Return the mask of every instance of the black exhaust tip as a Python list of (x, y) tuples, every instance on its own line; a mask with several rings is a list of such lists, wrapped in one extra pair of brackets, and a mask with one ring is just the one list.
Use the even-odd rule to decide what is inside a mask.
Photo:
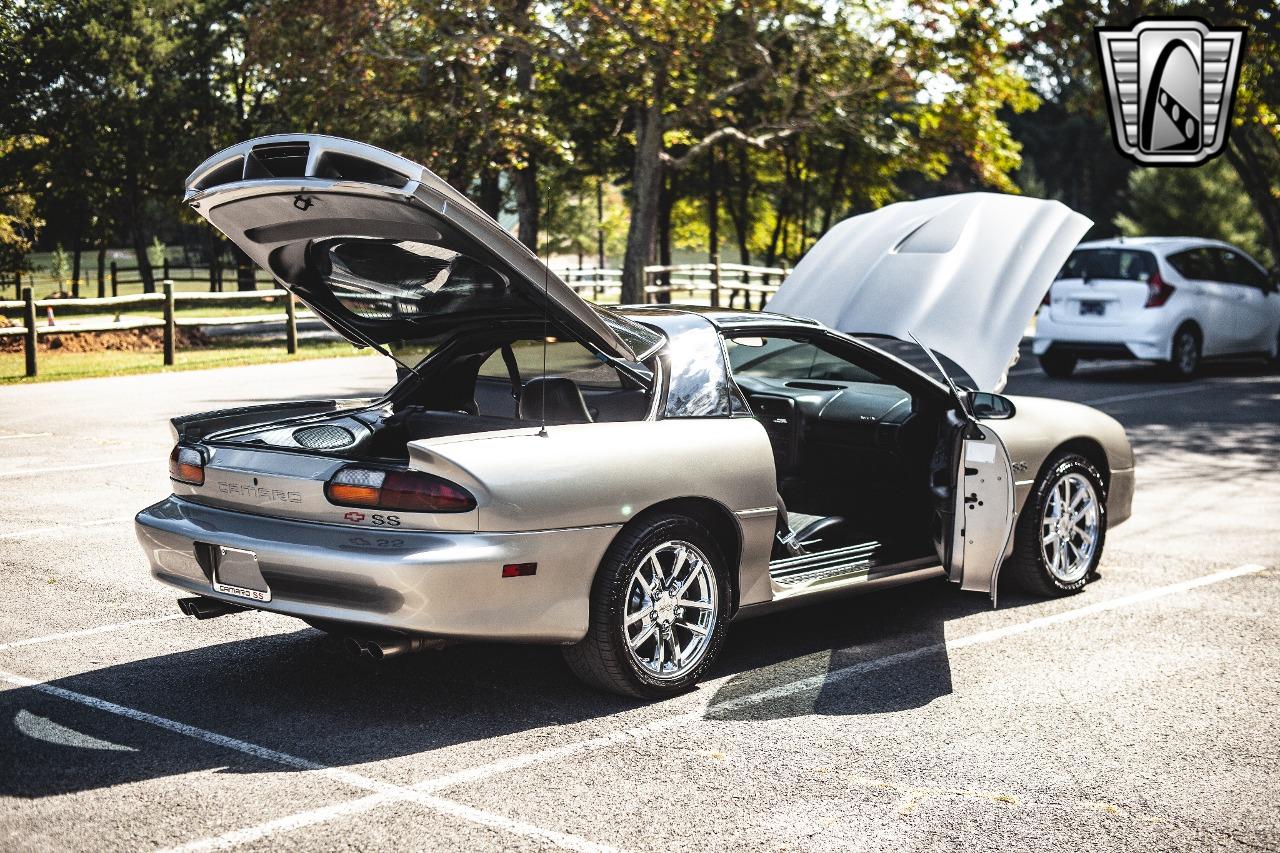
[(202, 596), (178, 599), (179, 608), (183, 614), (201, 620), (214, 618), (232, 613), (245, 611), (249, 608)]

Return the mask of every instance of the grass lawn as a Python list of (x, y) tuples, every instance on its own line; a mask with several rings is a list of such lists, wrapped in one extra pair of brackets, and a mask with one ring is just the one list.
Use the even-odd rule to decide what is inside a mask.
[(176, 365), (168, 368), (162, 366), (163, 354), (157, 351), (106, 351), (75, 353), (41, 350), (38, 361), (39, 375), (33, 378), (26, 377), (23, 352), (0, 353), (0, 384), (14, 384), (153, 372), (164, 370), (187, 370), (286, 361), (308, 358), (324, 358), (344, 356), (363, 357), (371, 354), (369, 350), (359, 351), (346, 342), (301, 344), (297, 355), (290, 356), (279, 343), (264, 345), (240, 344), (223, 347), (181, 350), (176, 353)]

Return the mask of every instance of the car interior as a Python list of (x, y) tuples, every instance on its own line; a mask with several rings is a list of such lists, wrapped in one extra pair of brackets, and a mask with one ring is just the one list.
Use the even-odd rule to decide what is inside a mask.
[(781, 583), (796, 583), (933, 556), (938, 494), (930, 486), (947, 480), (947, 467), (936, 458), (945, 411), (927, 396), (907, 390), (822, 342), (799, 338), (738, 336), (726, 340), (734, 377), (769, 436), (775, 457), (780, 501), (779, 542), (775, 549), (772, 575)]

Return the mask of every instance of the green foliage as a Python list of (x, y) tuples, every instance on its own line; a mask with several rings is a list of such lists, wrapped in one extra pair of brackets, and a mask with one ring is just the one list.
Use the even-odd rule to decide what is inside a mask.
[(1115, 223), (1122, 233), (1129, 236), (1162, 235), (1196, 236), (1227, 241), (1244, 249), (1265, 264), (1268, 260), (1265, 238), (1260, 222), (1237, 174), (1225, 159), (1215, 159), (1199, 169), (1138, 168), (1131, 173), (1127, 188), (1131, 213), (1117, 215)]
[(61, 244), (57, 244), (50, 257), (49, 271), (59, 291), (63, 290), (68, 278), (71, 265), (69, 256)]
[(162, 265), (165, 259), (167, 251), (166, 247), (162, 240), (158, 237), (153, 237), (151, 244), (147, 248), (147, 257), (151, 264), (158, 267)]

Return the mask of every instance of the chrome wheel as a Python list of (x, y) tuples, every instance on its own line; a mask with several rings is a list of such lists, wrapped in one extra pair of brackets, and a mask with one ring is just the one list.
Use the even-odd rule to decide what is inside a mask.
[(706, 653), (718, 617), (719, 597), (715, 573), (708, 559), (697, 547), (685, 541), (669, 541), (650, 550), (641, 560), (628, 581), (623, 628), (626, 644), (634, 662), (649, 675), (662, 680), (678, 679), (696, 667)]
[(1075, 472), (1065, 474), (1053, 485), (1041, 519), (1041, 551), (1045, 566), (1054, 577), (1064, 583), (1075, 583), (1085, 576), (1091, 567), (1098, 543), (1100, 518), (1098, 496), (1092, 483), (1084, 476)]

